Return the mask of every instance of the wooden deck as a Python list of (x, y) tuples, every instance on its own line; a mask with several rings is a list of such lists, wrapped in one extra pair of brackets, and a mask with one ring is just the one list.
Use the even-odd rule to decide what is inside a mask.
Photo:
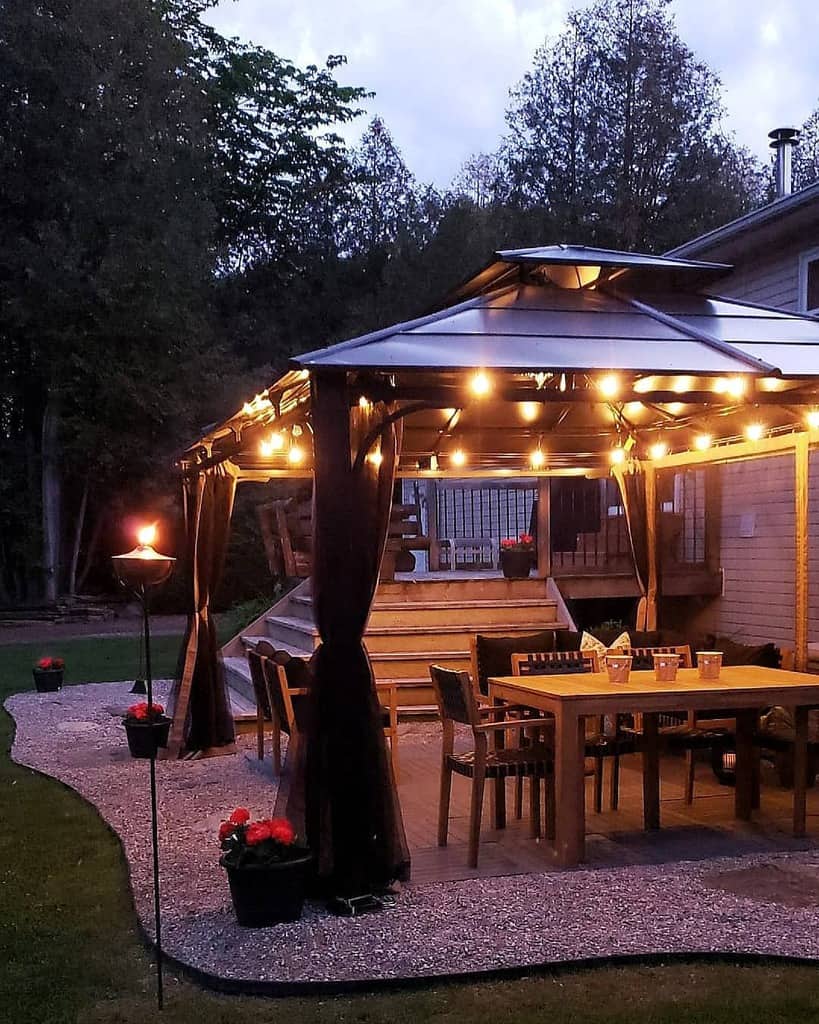
[[(819, 789), (808, 790), (808, 837), (796, 840), (792, 834), (791, 791), (780, 788), (774, 772), (763, 764), (761, 808), (750, 823), (733, 820), (734, 788), (718, 785), (707, 763), (698, 763), (694, 803), (688, 807), (683, 801), (684, 759), (665, 756), (661, 768), (661, 831), (645, 833), (642, 828), (642, 780), (639, 754), (622, 759), (620, 810), (596, 815), (591, 809), (591, 779), (587, 783), (587, 867), (604, 869), (639, 864), (803, 850), (819, 846)], [(524, 819), (516, 821), (513, 815), (512, 782), (508, 783), (507, 807), (510, 817), (504, 830), (492, 828), (489, 797), (485, 801), (479, 867), (475, 871), (468, 869), (466, 844), (469, 802), (469, 781), (456, 776), (453, 781), (449, 845), (440, 849), (436, 842), (440, 745), (440, 733), (433, 722), (402, 727), (399, 791), (412, 858), (412, 882), (417, 884), (557, 870), (548, 861), (544, 843), (529, 838), (524, 799)], [(607, 800), (609, 767), (607, 763), (604, 808)]]

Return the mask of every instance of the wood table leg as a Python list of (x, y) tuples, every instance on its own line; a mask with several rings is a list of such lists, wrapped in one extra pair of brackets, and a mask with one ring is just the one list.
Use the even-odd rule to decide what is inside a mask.
[(658, 727), (658, 716), (654, 713), (643, 713), (643, 732), (642, 743), (644, 826), (644, 830), (656, 830), (660, 828), (659, 756)]
[(804, 707), (796, 707), (794, 721), (795, 727), (794, 750), (794, 790), (793, 823), (794, 835), (798, 837), (804, 836), (806, 831), (806, 804), (807, 768), (808, 709)]
[(584, 770), (585, 720), (565, 708), (556, 714), (555, 727), (555, 828), (554, 856), (557, 863), (564, 867), (575, 866), (585, 858), (585, 774)]
[(754, 803), (754, 755), (753, 732), (757, 716), (756, 709), (741, 709), (736, 713), (736, 758), (735, 781), (735, 817), (740, 820), (751, 820)]

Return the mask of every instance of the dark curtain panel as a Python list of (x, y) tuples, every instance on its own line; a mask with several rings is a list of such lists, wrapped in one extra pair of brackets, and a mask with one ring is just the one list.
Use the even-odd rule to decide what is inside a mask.
[(654, 523), (649, 524), (646, 475), (638, 462), (625, 469), (615, 468), (614, 474), (619, 486), (624, 509), (637, 579), (642, 595), (638, 607), (636, 629), (656, 629), (656, 566), (651, 566), (651, 542), (648, 528), (654, 529)]
[(400, 446), (400, 426), (388, 424), (375, 446), (382, 459), (356, 459), (363, 440), (391, 410), (381, 402), (363, 408), (355, 401), (351, 405), (344, 373), (319, 373), (312, 378), (312, 421), (314, 433), (314, 510), (313, 605), (321, 643), (313, 659), (313, 681), (302, 763), (291, 766), (295, 774), (303, 772), (303, 794), (297, 777), (291, 783), (288, 809), (292, 818), (303, 811), (305, 836), (317, 859), (319, 885), (326, 893), (343, 896), (362, 894), (409, 876), (409, 855), (369, 657), (362, 640), (375, 592), (388, 529), (396, 464)]
[(217, 643), (215, 625), (210, 609), (211, 601), (221, 578), (227, 546), (237, 479), (220, 465), (206, 472), (184, 481), (187, 543), (192, 585), (192, 611), (189, 617), (182, 657), (182, 668), (173, 691), (174, 721), (170, 749), (200, 750), (228, 745), (234, 741), (234, 726), (226, 689), (223, 666)]

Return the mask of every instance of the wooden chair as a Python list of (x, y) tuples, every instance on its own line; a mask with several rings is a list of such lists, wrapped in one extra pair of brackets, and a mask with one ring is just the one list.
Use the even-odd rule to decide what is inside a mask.
[[(432, 665), (430, 674), (441, 717), (443, 733), (438, 829), (438, 845), (447, 845), (452, 773), (470, 778), (472, 782), (468, 853), (468, 863), (471, 868), (477, 868), (485, 780), (511, 777), (527, 777), (531, 779), (530, 796), (531, 833), (534, 838), (540, 836), (540, 779), (546, 779), (548, 792), (546, 803), (547, 835), (551, 838), (554, 833), (554, 815), (552, 750), (544, 744), (534, 744), (524, 747), (489, 747), (488, 738), (510, 729), (520, 730), (520, 720), (503, 718), (508, 712), (517, 709), (512, 705), (497, 708), (479, 707), (468, 672), (452, 670)], [(456, 723), (468, 726), (472, 734), (472, 749), (462, 753), (454, 752), (454, 727)], [(532, 728), (549, 725), (551, 720), (531, 718), (525, 723)], [(501, 720), (492, 721), (493, 715)]]
[[(636, 745), (634, 735), (622, 731), (619, 720), (614, 724), (614, 731), (607, 730), (604, 716), (599, 716), (593, 729), (587, 729), (585, 744), (585, 756), (594, 760), (594, 804), (596, 813), (602, 813), (603, 772), (604, 758), (612, 758), (612, 770), (610, 782), (610, 808), (616, 811), (619, 801), (620, 756), (635, 751)], [(513, 674), (518, 676), (544, 674), (594, 673), (600, 670), (596, 651), (537, 652), (512, 655)]]
[(298, 501), (294, 497), (260, 504), (256, 508), (260, 529), (271, 574), (275, 577), (306, 578), (310, 576), (312, 565), (312, 506), (310, 501)]
[(262, 665), (267, 695), (274, 719), (274, 732), (278, 741), (274, 746), (274, 769), (279, 776), (282, 772), (280, 738), (281, 732), (288, 736), (288, 755), (292, 760), (304, 729), (304, 716), (306, 709), (306, 698), (309, 692), (308, 687), (291, 687), (288, 682), (285, 666), (266, 656), (262, 661)]
[[(292, 694), (300, 695), (307, 692), (306, 678), (309, 671), (309, 664), (304, 660), (291, 657), (287, 652), (279, 651), (267, 640), (258, 640), (254, 650), (248, 651), (248, 659), (256, 698), (257, 752), (259, 759), (264, 758), (264, 729), (266, 719), (272, 723), (272, 762), (275, 775), (281, 775), (281, 733), (287, 731), (282, 724), (280, 703), (271, 704), (263, 665), (268, 661), (275, 663), (282, 669)], [(397, 780), (399, 772), (398, 718), (398, 684), (394, 682), (376, 683), (381, 710), (384, 733), (389, 743), (392, 768)], [(293, 687), (288, 679), (288, 666), (291, 661), (304, 667), (300, 674), (305, 685)]]
[(272, 715), (267, 695), (262, 663), (263, 659), (258, 650), (248, 650), (247, 657), (256, 705), (256, 722), (257, 756), (260, 761), (264, 759), (264, 740), (265, 722), (272, 722)]

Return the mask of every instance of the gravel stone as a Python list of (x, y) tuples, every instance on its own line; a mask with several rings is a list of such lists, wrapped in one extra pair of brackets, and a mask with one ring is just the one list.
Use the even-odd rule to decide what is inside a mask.
[[(335, 918), (319, 904), (308, 904), (301, 921), (263, 929), (244, 929), (235, 924), (226, 877), (218, 864), (217, 824), (237, 805), (247, 806), (255, 817), (272, 814), (277, 786), (268, 763), (255, 759), (255, 736), (238, 737), (236, 755), (198, 760), (157, 761), (164, 945), (176, 959), (232, 981), (329, 982), (428, 976), (618, 955), (712, 952), (767, 954), (819, 959), (819, 850), (611, 868), (602, 867), (404, 887), (393, 911), (356, 918)], [(148, 935), (153, 933), (148, 762), (130, 758), (119, 714), (132, 702), (128, 682), (72, 686), (53, 694), (22, 693), (8, 698), (6, 706), (18, 725), (12, 755), (15, 761), (61, 780), (93, 804), (120, 837), (128, 859), (137, 911)], [(402, 743), (430, 743), (430, 730), (416, 725), (402, 734)], [(156, 698), (164, 702), (170, 685), (167, 681), (156, 684)], [(798, 897), (802, 878), (806, 895)]]

